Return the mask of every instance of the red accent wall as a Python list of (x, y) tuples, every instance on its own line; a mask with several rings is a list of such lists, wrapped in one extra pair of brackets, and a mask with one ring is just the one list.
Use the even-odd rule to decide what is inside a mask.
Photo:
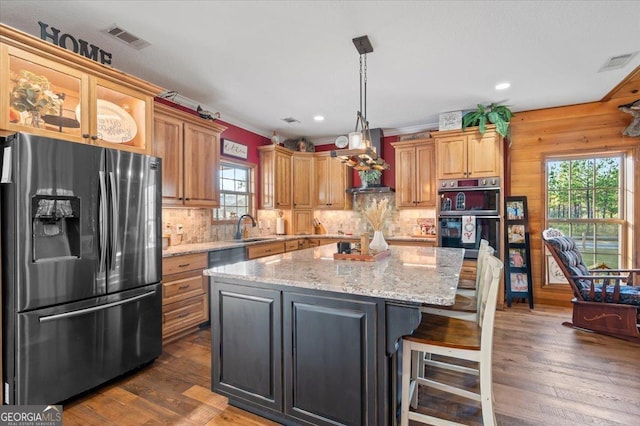
[(382, 143), (383, 151), (383, 159), (389, 164), (390, 168), (383, 172), (383, 184), (388, 187), (395, 188), (396, 184), (395, 175), (395, 148), (390, 143), (398, 141), (398, 136), (390, 136), (388, 137), (383, 137)]

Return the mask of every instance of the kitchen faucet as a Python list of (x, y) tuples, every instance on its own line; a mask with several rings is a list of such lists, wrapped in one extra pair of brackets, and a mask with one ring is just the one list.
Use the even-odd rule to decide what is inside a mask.
[(242, 233), (240, 230), (240, 226), (242, 222), (243, 218), (248, 217), (251, 219), (253, 228), (254, 227), (256, 227), (256, 223), (254, 219), (251, 215), (247, 214), (243, 214), (238, 220), (235, 234), (234, 235), (234, 239), (238, 240), (242, 239)]

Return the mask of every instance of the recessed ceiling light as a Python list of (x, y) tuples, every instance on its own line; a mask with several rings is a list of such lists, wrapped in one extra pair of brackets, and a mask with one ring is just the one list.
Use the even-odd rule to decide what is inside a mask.
[(508, 89), (510, 87), (510, 83), (508, 82), (501, 82), (503, 83), (498, 83), (495, 87), (496, 90), (500, 90), (499, 91)]
[(319, 122), (320, 122), (324, 121), (325, 117), (321, 115), (317, 115), (313, 117), (314, 121)]

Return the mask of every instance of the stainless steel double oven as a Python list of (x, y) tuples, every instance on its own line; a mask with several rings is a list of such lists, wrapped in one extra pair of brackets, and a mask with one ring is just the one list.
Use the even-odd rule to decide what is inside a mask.
[(439, 227), (439, 245), (443, 247), (450, 247), (465, 248), (465, 258), (477, 258), (480, 240), (485, 238), (498, 252), (500, 237), (500, 177), (490, 177), (490, 178), (441, 180), (438, 185), (439, 203), (438, 215)]

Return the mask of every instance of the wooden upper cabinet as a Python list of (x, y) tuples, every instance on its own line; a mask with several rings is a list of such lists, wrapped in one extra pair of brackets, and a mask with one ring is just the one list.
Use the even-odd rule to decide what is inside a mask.
[[(161, 88), (31, 36), (0, 25), (0, 83), (0, 128), (11, 131), (23, 131), (43, 136), (146, 154), (151, 152), (152, 135), (153, 97), (162, 92)], [(32, 106), (39, 103), (38, 109)]]
[(314, 162), (313, 153), (303, 153), (297, 152), (292, 155), (292, 188), (293, 208), (300, 208), (309, 209), (313, 207), (314, 193)]
[(435, 165), (435, 151), (433, 139), (392, 143), (395, 149), (396, 191), (396, 205), (400, 208), (417, 207), (415, 208), (434, 207), (436, 202)]
[(468, 166), (468, 177), (491, 177), (501, 175), (500, 170), (501, 155), (499, 149), (499, 135), (495, 133), (490, 134), (487, 131), (483, 136), (478, 135), (468, 136), (468, 158), (467, 162)]
[(273, 145), (258, 146), (260, 160), (261, 208), (266, 209), (287, 209), (291, 208), (291, 159), (292, 151), (282, 147)]
[(153, 155), (157, 156), (162, 158), (162, 196), (164, 205), (182, 205), (184, 197), (183, 192), (183, 162), (184, 154), (182, 121), (169, 115), (156, 112), (154, 118), (154, 136)]
[(345, 191), (352, 186), (352, 174), (350, 169), (340, 161), (331, 157), (329, 152), (323, 152), (314, 154), (315, 193), (314, 208), (328, 210), (332, 209), (337, 210), (350, 209), (352, 205), (351, 198)]
[(220, 152), (219, 133), (202, 126), (185, 123), (184, 132), (184, 196), (185, 206), (196, 206), (219, 207), (219, 180)]
[(226, 128), (218, 124), (207, 122), (198, 117), (156, 102), (154, 116), (154, 141), (152, 154), (162, 158), (163, 182), (163, 205), (169, 206), (210, 207), (219, 207), (220, 135)]
[(436, 154), (438, 168), (437, 179), (459, 179), (501, 176), (502, 163), (501, 148), (502, 137), (494, 130), (494, 126), (489, 126), (484, 135), (471, 131), (462, 132), (458, 131), (435, 132)]
[(153, 112), (153, 97), (135, 90), (124, 87), (101, 78), (90, 78), (90, 93), (96, 93), (90, 99), (89, 137), (98, 145), (109, 148), (119, 149), (146, 154), (150, 152), (152, 120)]

